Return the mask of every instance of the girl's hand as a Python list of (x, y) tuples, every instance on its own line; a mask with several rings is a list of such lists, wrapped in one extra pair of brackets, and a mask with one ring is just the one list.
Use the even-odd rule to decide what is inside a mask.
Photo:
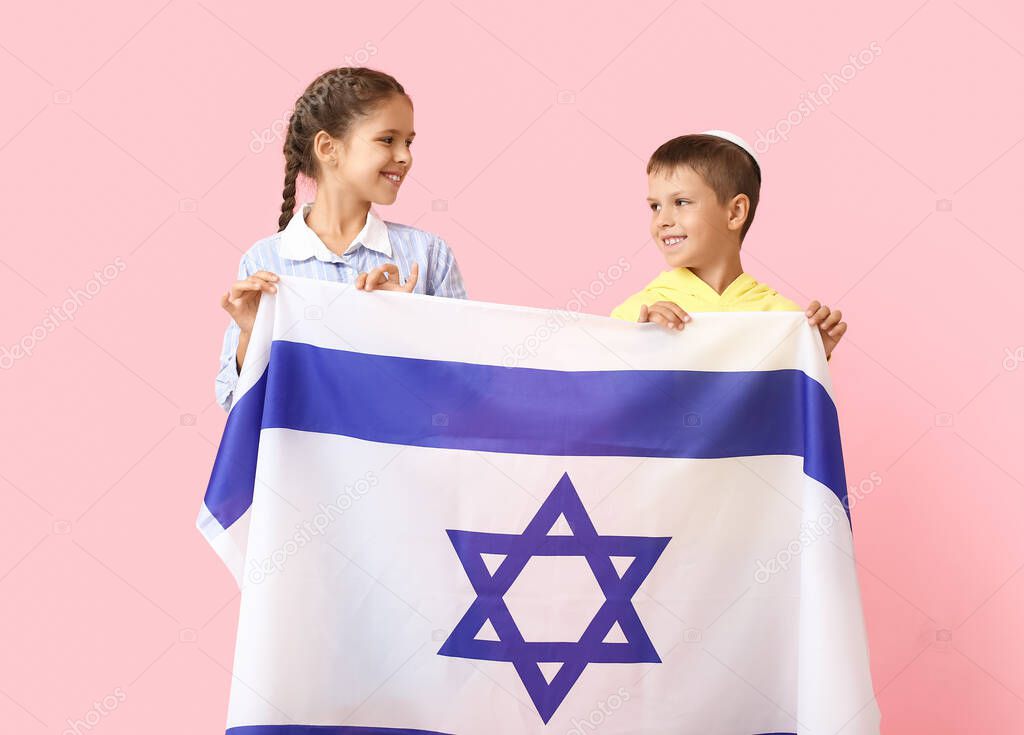
[(645, 305), (641, 306), (638, 322), (654, 322), (671, 329), (683, 330), (685, 323), (692, 319), (678, 304), (667, 301), (659, 301), (649, 306)]
[(356, 287), (361, 290), (371, 291), (376, 290), (395, 291), (408, 293), (412, 292), (417, 282), (419, 269), (418, 263), (413, 262), (410, 275), (405, 284), (400, 284), (400, 275), (398, 267), (394, 263), (389, 263), (374, 269), (368, 273), (364, 272), (359, 274), (356, 281)]
[(231, 287), (230, 291), (221, 297), (221, 305), (231, 316), (243, 334), (251, 333), (262, 292), (275, 293), (277, 289), (276, 282), (280, 279), (277, 275), (268, 271), (261, 270), (243, 280), (236, 281)]

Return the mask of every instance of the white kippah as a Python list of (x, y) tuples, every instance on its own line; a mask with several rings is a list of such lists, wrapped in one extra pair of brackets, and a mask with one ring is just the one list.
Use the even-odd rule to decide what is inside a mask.
[(760, 162), (754, 152), (753, 148), (739, 136), (730, 132), (722, 130), (708, 130), (702, 132), (702, 134), (711, 135), (722, 138), (731, 142), (745, 150), (753, 159), (757, 165), (758, 169), (758, 173), (760, 176)]

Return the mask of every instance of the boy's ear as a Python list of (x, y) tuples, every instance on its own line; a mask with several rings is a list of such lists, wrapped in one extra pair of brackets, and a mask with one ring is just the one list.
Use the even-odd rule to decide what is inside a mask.
[(728, 207), (728, 226), (730, 230), (741, 230), (749, 214), (750, 201), (748, 195), (740, 193), (733, 197), (730, 201)]

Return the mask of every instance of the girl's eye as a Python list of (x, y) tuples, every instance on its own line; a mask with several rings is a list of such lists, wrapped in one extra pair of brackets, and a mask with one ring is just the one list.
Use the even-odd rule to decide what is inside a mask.
[(384, 142), (390, 145), (393, 141), (393, 137), (389, 136), (382, 138), (382, 142)]
[(649, 206), (651, 210), (656, 212), (659, 208), (659, 205), (653, 203), (649, 205)]
[(410, 139), (411, 140), (407, 140), (406, 143), (407, 147), (411, 147), (414, 141)]
[(675, 202), (675, 203), (678, 207), (681, 203), (685, 203), (688, 201), (684, 199), (677, 199)]

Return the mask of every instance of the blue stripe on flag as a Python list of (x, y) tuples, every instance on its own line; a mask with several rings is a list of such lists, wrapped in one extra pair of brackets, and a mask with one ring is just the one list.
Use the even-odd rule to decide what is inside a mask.
[(237, 403), (229, 414), (215, 460), (205, 497), (203, 502), (224, 529), (241, 516), (251, 505), (255, 480), (258, 444), (262, 424), (268, 372), (265, 372)]
[(416, 729), (367, 727), (359, 726), (329, 725), (253, 725), (228, 728), (225, 735), (449, 735), (445, 733)]
[(495, 366), (360, 353), (275, 340), (265, 376), (239, 400), (229, 416), (206, 495), (205, 504), (225, 529), (251, 505), (260, 428), (280, 428), (343, 435), (370, 441), (426, 447), (558, 456), (607, 456), (701, 458), (783, 455), (803, 456), (805, 473), (831, 489), (846, 507), (845, 475), (836, 407), (822, 385), (799, 370), (717, 372), (681, 370), (565, 371)]
[[(371, 727), (332, 725), (253, 725), (228, 728), (225, 735), (448, 735), (444, 733), (416, 729)], [(757, 735), (798, 735), (795, 733), (762, 733)]]

